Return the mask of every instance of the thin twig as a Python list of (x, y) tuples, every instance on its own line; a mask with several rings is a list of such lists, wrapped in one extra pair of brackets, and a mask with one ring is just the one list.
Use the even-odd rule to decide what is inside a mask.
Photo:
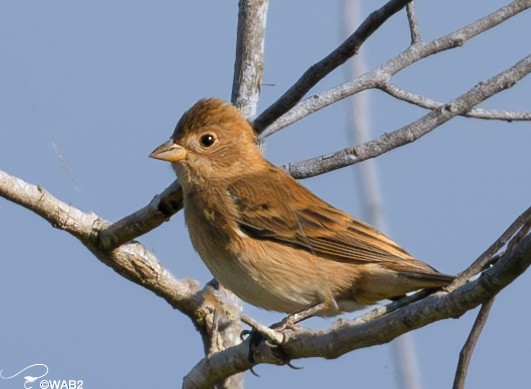
[(316, 93), (300, 102), (289, 111), (276, 120), (262, 133), (262, 137), (266, 137), (290, 125), (299, 120), (342, 99), (364, 90), (377, 87), (379, 83), (387, 82), (400, 71), (423, 59), (441, 52), (461, 46), (468, 40), (490, 29), (531, 7), (531, 1), (516, 0), (511, 3), (482, 18), (451, 33), (426, 43), (419, 43), (410, 47), (392, 59), (354, 80), (322, 92)]
[(406, 5), (407, 16), (410, 29), (411, 42), (411, 46), (421, 41), (419, 26), (417, 21), (416, 14), (414, 6), (414, 1), (412, 1)]
[(333, 51), (320, 61), (310, 67), (297, 81), (293, 86), (288, 89), (285, 93), (260, 115), (256, 118), (253, 124), (256, 131), (260, 134), (272, 123), (278, 118), (287, 112), (305, 96), (308, 91), (327, 75), (351, 57), (356, 54), (361, 46), (366, 40), (370, 36), (387, 20), (406, 5), (410, 0), (391, 0), (379, 9), (371, 13), (352, 35)]
[(531, 229), (531, 219), (527, 219), (520, 229), (514, 236), (514, 238), (510, 240), (507, 246), (507, 252), (512, 252), (519, 243), (521, 239), (523, 239), (528, 234)]
[(331, 154), (321, 156), (300, 162), (289, 164), (283, 167), (295, 178), (305, 178), (310, 177), (351, 165), (382, 154), (396, 148), (412, 142), (427, 134), (449, 120), (469, 110), (476, 105), (494, 95), (513, 86), (531, 71), (531, 54), (511, 67), (486, 81), (479, 83), (467, 92), (410, 124), (389, 133), (385, 133), (377, 138), (357, 146), (349, 147)]
[[(444, 104), (424, 96), (409, 92), (397, 87), (389, 82), (384, 82), (378, 85), (378, 89), (379, 89), (398, 99), (415, 105), (424, 108), (432, 110), (438, 108)], [(501, 120), (510, 122), (515, 121), (531, 121), (531, 112), (521, 111), (507, 111), (490, 109), (474, 108), (462, 114), (466, 117), (491, 120)]]
[(476, 344), (487, 320), (491, 308), (496, 297), (493, 297), (482, 305), (471, 331), (460, 353), (458, 365), (457, 367), (453, 385), (453, 389), (464, 389), (465, 382), (470, 361)]
[(486, 250), (466, 269), (457, 276), (455, 281), (449, 286), (447, 290), (451, 290), (462, 285), (473, 276), (484, 270), (485, 266), (511, 239), (519, 230), (522, 230), (525, 225), (529, 225), (531, 222), (531, 207), (530, 207), (520, 215), (503, 233), (490, 247)]

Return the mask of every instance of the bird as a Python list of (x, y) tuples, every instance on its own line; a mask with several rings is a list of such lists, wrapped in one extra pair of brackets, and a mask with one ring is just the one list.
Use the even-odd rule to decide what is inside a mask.
[(258, 144), (258, 135), (236, 107), (218, 98), (201, 99), (181, 116), (170, 139), (155, 149), (149, 157), (170, 162), (182, 187), (185, 220), (193, 246), (216, 280), (244, 301), (263, 309), (286, 313), (285, 319), (278, 323), (278, 330), (293, 329), (296, 323), (313, 316), (329, 317), (357, 310), (384, 300), (398, 299), (413, 291), (440, 288), (450, 284), (455, 277), (440, 272), (414, 257), (389, 238), (366, 223), (336, 208), (318, 197), (284, 171), (267, 160)]

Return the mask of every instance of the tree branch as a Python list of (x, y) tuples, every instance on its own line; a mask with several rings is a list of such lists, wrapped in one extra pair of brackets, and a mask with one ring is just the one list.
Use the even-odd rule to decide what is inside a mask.
[(135, 212), (108, 226), (100, 231), (97, 237), (97, 247), (103, 251), (109, 251), (118, 247), (154, 229), (163, 223), (169, 220), (169, 218), (183, 208), (183, 196), (181, 187), (177, 179), (160, 194), (154, 197), (152, 201), (146, 206)]
[(110, 223), (93, 213), (86, 213), (57, 199), (42, 188), (0, 171), (0, 196), (18, 204), (42, 217), (54, 227), (67, 232), (75, 237), (93, 253), (98, 259), (129, 280), (153, 292), (167, 301), (172, 307), (181, 311), (189, 316), (193, 316), (201, 302), (201, 297), (197, 294), (200, 290), (199, 285), (195, 280), (176, 280), (144, 246), (137, 242), (131, 242), (111, 251), (101, 250), (98, 246), (98, 241), (97, 237), (100, 230)]
[(256, 112), (262, 80), (265, 33), (268, 5), (268, 0), (240, 0), (239, 5), (236, 51), (232, 95), (231, 100), (233, 104), (240, 108), (241, 112), (246, 118), (250, 118), (254, 116)]
[(278, 131), (311, 114), (353, 94), (367, 89), (376, 87), (380, 84), (389, 81), (395, 74), (420, 60), (444, 51), (461, 46), (468, 40), (486, 31), (507, 20), (526, 9), (531, 8), (531, 0), (517, 0), (472, 23), (449, 34), (426, 43), (420, 42), (410, 47), (397, 56), (369, 72), (354, 80), (314, 95), (304, 100), (274, 122), (260, 135), (264, 138)]
[(284, 167), (294, 178), (304, 178), (317, 175), (357, 163), (367, 159), (372, 158), (416, 140), (438, 127), (452, 118), (469, 110), (476, 105), (494, 95), (513, 86), (531, 71), (531, 54), (510, 68), (487, 80), (478, 84), (464, 94), (452, 100), (443, 106), (436, 109), (412, 123), (389, 133), (385, 133), (377, 138), (357, 146), (349, 147), (334, 153), (291, 164)]
[[(459, 274), (457, 276), (454, 282), (448, 289), (450, 292), (452, 287), (460, 286), (466, 283), (470, 278), (484, 270), (489, 263), (491, 263), (494, 258), (496, 258), (501, 249), (506, 246), (509, 241), (517, 234), (517, 236), (525, 236), (531, 227), (531, 206), (526, 211), (521, 214), (498, 239), (473, 262), (469, 267)], [(517, 238), (512, 240), (518, 242)]]
[[(514, 251), (505, 254), (493, 267), (486, 271), (477, 279), (469, 282), (450, 292), (440, 291), (408, 305), (396, 308), (398, 302), (377, 308), (351, 321), (344, 320), (335, 328), (323, 331), (307, 330), (286, 333), (282, 349), (290, 359), (317, 357), (332, 359), (354, 350), (386, 343), (407, 332), (440, 320), (459, 317), (469, 310), (487, 302), (526, 270), (531, 263), (531, 233), (516, 243)], [(183, 388), (208, 388), (216, 382), (233, 374), (247, 370), (251, 367), (247, 357), (248, 340), (242, 344), (204, 359), (194, 366), (184, 380)], [(271, 348), (262, 342), (255, 354), (255, 360), (259, 363), (280, 364)]]
[[(379, 89), (398, 99), (415, 105), (424, 108), (432, 110), (443, 106), (443, 103), (431, 99), (426, 97), (403, 90), (388, 82), (384, 82), (378, 85)], [(516, 112), (497, 110), (493, 110), (477, 108), (473, 108), (463, 113), (463, 116), (471, 118), (494, 120), (502, 120), (510, 122), (515, 121), (531, 121), (531, 112)]]
[(411, 46), (421, 41), (420, 33), (418, 24), (417, 20), (413, 1), (412, 1), (406, 5), (407, 16), (410, 29), (411, 42)]
[(391, 0), (379, 9), (371, 13), (352, 35), (333, 51), (320, 61), (310, 67), (299, 79), (295, 84), (291, 87), (277, 100), (268, 108), (254, 120), (253, 126), (259, 134), (279, 117), (287, 112), (298, 103), (311, 88), (332, 71), (342, 64), (348, 59), (357, 53), (359, 49), (366, 39), (374, 33), (384, 22), (401, 9), (411, 0)]
[(465, 382), (469, 364), (476, 344), (487, 320), (491, 308), (496, 297), (493, 297), (482, 305), (471, 331), (461, 351), (453, 385), (453, 389), (464, 389)]

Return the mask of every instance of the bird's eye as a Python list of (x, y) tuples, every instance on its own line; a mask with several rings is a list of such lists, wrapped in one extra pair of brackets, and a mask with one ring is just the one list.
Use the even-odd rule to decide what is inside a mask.
[(214, 135), (210, 134), (205, 134), (201, 136), (200, 141), (201, 146), (207, 148), (211, 146), (215, 143), (216, 139)]

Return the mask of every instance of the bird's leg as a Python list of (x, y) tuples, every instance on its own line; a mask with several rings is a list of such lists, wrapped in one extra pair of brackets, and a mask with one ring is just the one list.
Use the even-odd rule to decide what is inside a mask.
[(282, 333), (287, 330), (291, 330), (293, 331), (297, 330), (296, 324), (313, 316), (317, 313), (324, 311), (328, 308), (329, 304), (328, 302), (322, 302), (302, 311), (289, 315), (281, 321), (277, 323), (272, 325), (270, 328)]
[[(264, 341), (274, 350), (274, 354), (285, 364), (294, 369), (298, 369), (302, 368), (293, 365), (289, 356), (282, 348), (282, 344), (284, 341), (284, 337), (283, 333), (287, 330), (296, 331), (297, 329), (296, 324), (317, 314), (327, 309), (331, 305), (327, 302), (322, 302), (300, 312), (289, 315), (279, 322), (270, 327), (266, 327), (247, 316), (242, 314), (241, 319), (243, 322), (253, 328), (251, 331), (245, 330), (241, 333), (242, 340), (244, 335), (249, 335), (249, 346), (248, 359), (254, 365), (256, 362), (254, 356), (256, 351), (260, 344)], [(254, 375), (259, 376), (252, 368), (250, 370)]]

